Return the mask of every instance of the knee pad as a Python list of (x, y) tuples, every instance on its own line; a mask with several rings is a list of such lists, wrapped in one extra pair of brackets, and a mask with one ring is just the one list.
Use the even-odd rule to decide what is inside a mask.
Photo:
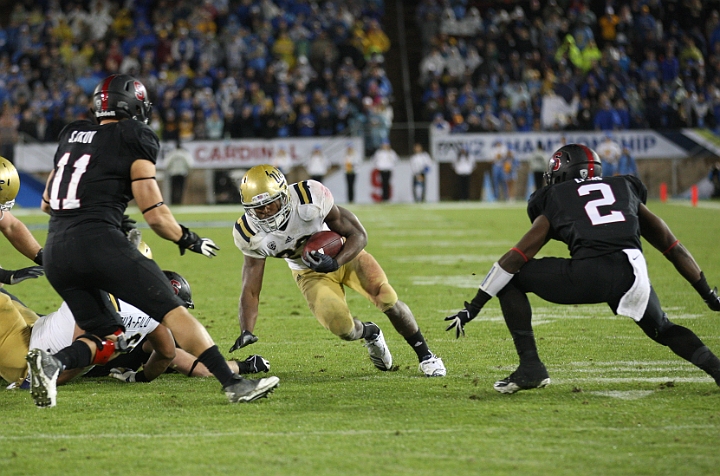
[(87, 333), (79, 336), (76, 340), (82, 338), (88, 339), (95, 343), (96, 347), (95, 355), (91, 363), (94, 365), (104, 365), (109, 361), (115, 352), (124, 352), (128, 350), (127, 342), (124, 333), (122, 329), (118, 329), (111, 335), (117, 337), (117, 340), (106, 339), (102, 339), (95, 335)]
[(379, 291), (375, 299), (374, 305), (381, 311), (385, 312), (395, 306), (398, 300), (398, 296), (394, 289), (389, 283), (385, 282), (386, 283), (381, 284)]
[(667, 346), (668, 332), (671, 329), (676, 325), (667, 319), (667, 316), (664, 312), (655, 319), (649, 317), (645, 317), (636, 323), (645, 332), (648, 337), (661, 344)]

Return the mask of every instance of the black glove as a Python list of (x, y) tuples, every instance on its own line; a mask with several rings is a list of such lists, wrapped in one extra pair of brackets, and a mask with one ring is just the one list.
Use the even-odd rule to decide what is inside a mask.
[(308, 259), (302, 258), (303, 263), (304, 263), (315, 272), (324, 273), (334, 272), (339, 269), (339, 265), (335, 258), (317, 251), (308, 253)]
[(701, 276), (700, 280), (692, 285), (700, 295), (709, 308), (714, 311), (720, 312), (720, 298), (717, 293), (717, 286), (713, 289), (710, 288), (704, 275), (701, 271), (700, 277)]
[[(456, 333), (456, 338), (458, 338), (465, 335), (464, 326), (476, 316), (471, 316), (471, 312), (466, 309), (463, 309), (454, 315), (447, 317), (443, 320), (452, 322), (446, 327), (446, 331), (449, 331), (454, 328)], [(467, 306), (467, 302), (464, 304)]]
[(258, 337), (248, 330), (244, 330), (241, 334), (237, 339), (234, 344), (229, 350), (230, 354), (236, 350), (257, 342)]
[(131, 218), (127, 215), (123, 215), (123, 217), (121, 223), (121, 230), (127, 235), (130, 231), (136, 229), (137, 227), (136, 225), (137, 221)]
[(43, 264), (43, 248), (41, 248), (38, 252), (33, 260), (37, 265), (42, 266)]
[(456, 338), (458, 338), (465, 335), (464, 326), (478, 315), (484, 306), (492, 297), (487, 293), (480, 288), (471, 302), (465, 302), (464, 304), (465, 308), (454, 315), (446, 317), (444, 321), (452, 321), (445, 330), (449, 331), (454, 328), (456, 332)]
[(16, 284), (28, 279), (33, 279), (44, 275), (44, 271), (42, 266), (34, 266), (17, 270), (10, 270), (0, 269), (0, 282), (6, 284)]
[(216, 256), (215, 250), (219, 250), (219, 248), (210, 238), (201, 238), (195, 233), (189, 230), (186, 226), (180, 225), (183, 233), (182, 237), (175, 243), (179, 246), (181, 255), (184, 255), (186, 249), (198, 253), (202, 254), (210, 258)]
[(239, 369), (239, 374), (247, 374), (263, 372), (267, 373), (270, 369), (270, 362), (259, 355), (252, 355), (243, 361), (237, 361)]

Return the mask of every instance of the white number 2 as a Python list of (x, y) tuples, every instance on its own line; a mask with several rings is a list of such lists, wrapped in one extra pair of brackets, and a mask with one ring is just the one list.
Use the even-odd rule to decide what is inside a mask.
[(63, 155), (58, 163), (50, 192), (50, 207), (54, 210), (63, 210), (76, 209), (80, 207), (80, 201), (77, 197), (77, 190), (82, 176), (86, 171), (91, 157), (88, 153), (83, 155), (73, 163), (74, 170), (70, 180), (65, 198), (58, 198), (59, 190), (66, 167), (70, 157), (70, 152)]
[(578, 188), (578, 195), (585, 196), (595, 191), (602, 192), (602, 198), (589, 201), (585, 206), (585, 210), (593, 226), (606, 224), (625, 221), (626, 219), (622, 212), (615, 210), (606, 215), (601, 215), (598, 209), (598, 207), (612, 205), (616, 200), (610, 186), (605, 183), (594, 183), (583, 185)]

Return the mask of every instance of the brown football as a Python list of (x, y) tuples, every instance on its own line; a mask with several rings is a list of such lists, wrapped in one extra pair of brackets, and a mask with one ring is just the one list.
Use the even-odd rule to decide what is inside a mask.
[(306, 242), (303, 249), (303, 257), (307, 260), (307, 254), (314, 251), (318, 251), (331, 257), (335, 257), (340, 251), (344, 244), (342, 236), (333, 231), (321, 231), (313, 234)]

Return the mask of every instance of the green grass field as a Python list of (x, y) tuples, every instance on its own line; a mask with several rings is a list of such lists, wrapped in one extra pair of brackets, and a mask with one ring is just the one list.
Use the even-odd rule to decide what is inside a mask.
[[(449, 372), (447, 378), (427, 379), (419, 372), (415, 355), (385, 317), (351, 291), (347, 298), (354, 315), (363, 320), (373, 320), (383, 328), (399, 370), (382, 374), (373, 367), (361, 342), (341, 342), (314, 321), (282, 260), (268, 262), (257, 328), (258, 343), (232, 354), (243, 358), (255, 352), (269, 359), (282, 384), (270, 398), (250, 404), (229, 405), (215, 380), (166, 375), (149, 384), (123, 384), (110, 378), (82, 379), (60, 388), (57, 408), (35, 409), (28, 392), (0, 390), (0, 475), (91, 474), (118, 475), (277, 474), (306, 475), (366, 474), (461, 475), (469, 474), (638, 475), (718, 474), (720, 467), (720, 390), (707, 375), (647, 338), (630, 319), (612, 315), (606, 305), (558, 307), (531, 296), (539, 350), (553, 381), (547, 388), (501, 396), (492, 389), (493, 382), (508, 375), (518, 363), (496, 299), (466, 328), (467, 336), (457, 341), (442, 320), (471, 298), (490, 265), (519, 239), (529, 226), (523, 205), (444, 204), (432, 205), (351, 206), (370, 233), (368, 249), (382, 265), (401, 299), (410, 305), (433, 351), (444, 359)], [(242, 257), (232, 242), (231, 226), (241, 212), (239, 208), (175, 209), (178, 220), (214, 240), (222, 249), (213, 261), (190, 252), (181, 258), (175, 245), (160, 239), (143, 227), (144, 237), (161, 267), (181, 272), (191, 284), (196, 305), (194, 314), (205, 324), (225, 355), (239, 333), (237, 313)], [(712, 348), (720, 352), (720, 315), (713, 314), (660, 253), (646, 246), (651, 279), (670, 319), (694, 330)], [(650, 208), (663, 217), (699, 262), (712, 286), (720, 284), (720, 205), (706, 203), (695, 209), (684, 204), (651, 202)], [(10, 290), (41, 314), (55, 310), (61, 301), (44, 278), (12, 286)], [(31, 264), (2, 239), (2, 267), (15, 268)], [(47, 217), (17, 212), (43, 243)], [(550, 243), (540, 255), (566, 255), (565, 245)]]

